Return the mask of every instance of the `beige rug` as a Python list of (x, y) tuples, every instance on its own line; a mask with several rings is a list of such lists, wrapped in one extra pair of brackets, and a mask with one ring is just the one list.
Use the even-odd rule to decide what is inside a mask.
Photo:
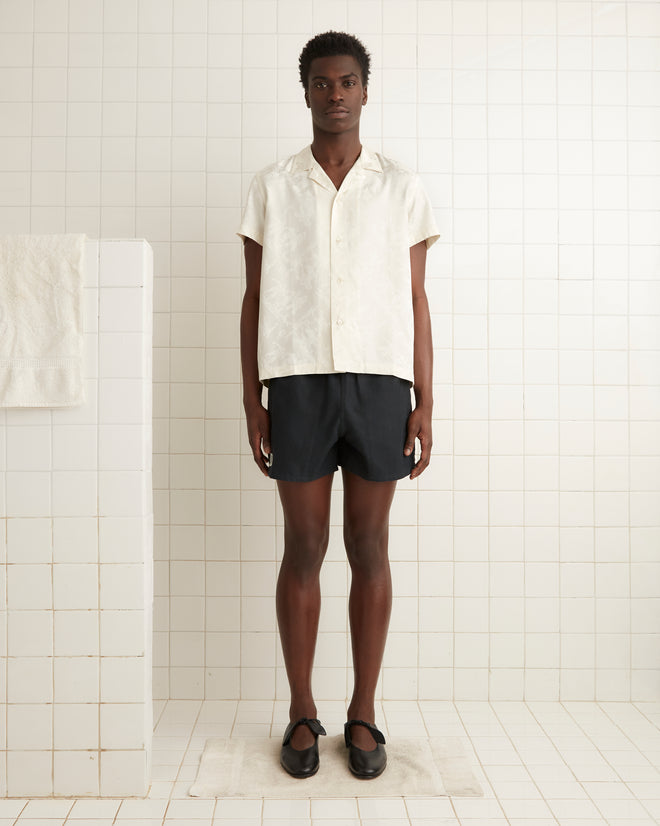
[(361, 780), (354, 777), (347, 768), (347, 752), (342, 735), (320, 739), (320, 769), (315, 776), (305, 779), (291, 778), (279, 764), (281, 741), (276, 738), (214, 738), (207, 740), (195, 781), (189, 791), (189, 796), (202, 798), (334, 798), (399, 796), (414, 797), (457, 796), (484, 796), (466, 752), (459, 738), (426, 739), (422, 738), (409, 739), (393, 738), (387, 745), (388, 766), (380, 777), (370, 780)]

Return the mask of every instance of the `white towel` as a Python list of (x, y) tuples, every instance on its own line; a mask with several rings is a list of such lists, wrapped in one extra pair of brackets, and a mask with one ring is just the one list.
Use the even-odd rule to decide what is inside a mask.
[(6, 236), (0, 239), (0, 407), (65, 407), (80, 404), (84, 402), (83, 369), (83, 264), (85, 235)]

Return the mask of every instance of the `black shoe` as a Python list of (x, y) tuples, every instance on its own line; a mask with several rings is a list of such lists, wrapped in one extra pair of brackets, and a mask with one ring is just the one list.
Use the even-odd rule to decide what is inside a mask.
[[(350, 771), (357, 777), (364, 779), (369, 779), (377, 777), (384, 771), (387, 761), (386, 753), (383, 747), (386, 741), (383, 734), (373, 724), (360, 720), (352, 719), (345, 723), (344, 728), (345, 743), (349, 750), (349, 758), (348, 763)], [(370, 731), (376, 742), (376, 748), (372, 750), (362, 750), (353, 745), (350, 736), (350, 725), (362, 725)]]
[[(318, 771), (319, 765), (318, 736), (327, 734), (325, 730), (318, 719), (303, 718), (294, 722), (290, 722), (285, 730), (281, 752), (280, 762), (284, 769), (292, 776), (298, 778), (312, 777)], [(308, 748), (303, 750), (294, 749), (290, 744), (294, 730), (301, 724), (306, 724), (315, 736), (315, 744)]]

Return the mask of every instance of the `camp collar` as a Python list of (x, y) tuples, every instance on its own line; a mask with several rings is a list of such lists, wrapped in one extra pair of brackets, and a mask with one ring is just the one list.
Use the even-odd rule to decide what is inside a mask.
[[(309, 171), (309, 178), (326, 187), (329, 182), (333, 189), (335, 188), (325, 171), (314, 157), (312, 152), (311, 145), (308, 145), (295, 156), (292, 168), (293, 172)], [(376, 153), (362, 145), (360, 154), (351, 168), (348, 172), (367, 170), (382, 173), (382, 167)]]

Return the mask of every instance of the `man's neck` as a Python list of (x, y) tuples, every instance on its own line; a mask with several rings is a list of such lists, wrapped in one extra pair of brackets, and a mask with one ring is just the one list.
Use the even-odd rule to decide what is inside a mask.
[(325, 133), (315, 133), (311, 147), (314, 157), (323, 168), (339, 168), (353, 165), (359, 156), (362, 148), (358, 132), (335, 135), (329, 135)]

